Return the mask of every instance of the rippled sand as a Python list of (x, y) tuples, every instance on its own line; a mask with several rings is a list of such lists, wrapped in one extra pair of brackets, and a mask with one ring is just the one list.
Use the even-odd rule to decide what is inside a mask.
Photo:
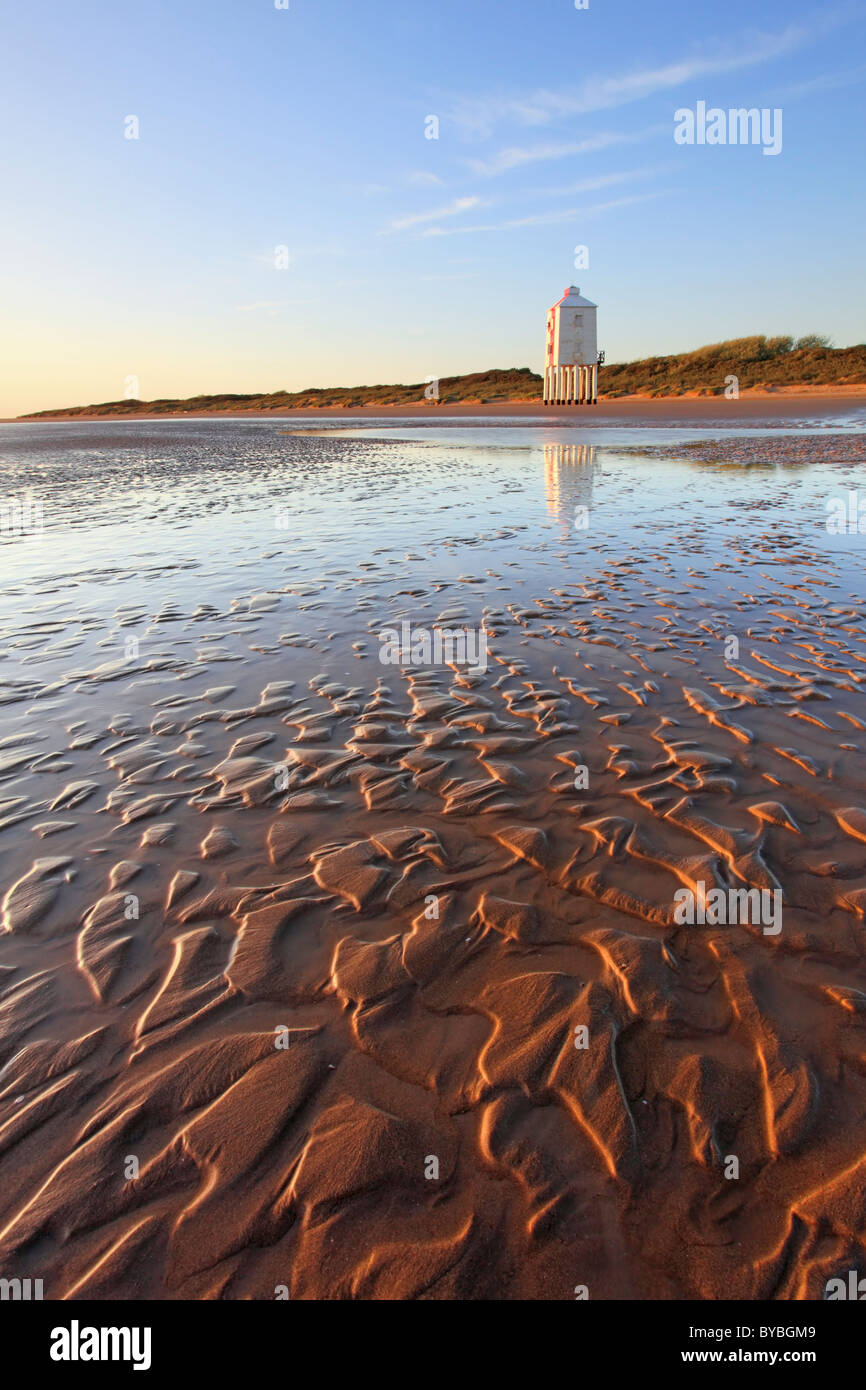
[[(14, 426), (0, 432), (0, 491), (31, 486), (44, 505), (43, 539), (0, 539), (0, 872), (0, 1265), (3, 1275), (43, 1278), (48, 1298), (425, 1298), (571, 1299), (585, 1285), (591, 1298), (819, 1298), (827, 1278), (863, 1263), (866, 1120), (866, 724), (863, 574), (866, 536), (827, 534), (826, 499), (856, 489), (866, 458), (861, 418), (843, 428), (766, 432), (434, 428), (286, 433), (277, 422)], [(402, 622), (483, 627), (491, 650), (487, 672), (381, 665), (377, 631)], [(674, 893), (699, 884), (782, 889), (783, 931), (675, 924)]]

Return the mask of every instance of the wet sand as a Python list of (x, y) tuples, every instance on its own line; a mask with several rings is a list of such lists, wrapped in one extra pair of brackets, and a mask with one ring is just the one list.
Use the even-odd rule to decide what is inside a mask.
[[(699, 430), (707, 402), (688, 402), (688, 430), (646, 429), (619, 404), (620, 434), (560, 428), (389, 427), (285, 433), (277, 421), (28, 425), (0, 432), (0, 493), (30, 486), (44, 503), (45, 536), (0, 540), (0, 875), (0, 1274), (44, 1279), (46, 1298), (292, 1299), (573, 1299), (579, 1285), (594, 1299), (819, 1299), (826, 1279), (864, 1264), (866, 799), (864, 536), (828, 534), (826, 499), (857, 489), (866, 461), (861, 412), (849, 400), (814, 429), (815, 401), (785, 429)], [(381, 664), (378, 632), (402, 623), (483, 629), (491, 655), (486, 671)], [(783, 927), (678, 925), (674, 894), (701, 883), (782, 891)]]

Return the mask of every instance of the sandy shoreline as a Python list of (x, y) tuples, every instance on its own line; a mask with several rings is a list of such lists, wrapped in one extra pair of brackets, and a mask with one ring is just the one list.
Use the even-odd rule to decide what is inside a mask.
[[(828, 530), (826, 499), (855, 485), (866, 460), (866, 430), (834, 428), (824, 427), (594, 442), (504, 439), (494, 421), (472, 441), (381, 438), (387, 431), (224, 427), (19, 431), (0, 438), (0, 497), (25, 463), (44, 506), (45, 542), (5, 541), (0, 686), (0, 1274), (44, 1281), (45, 1301), (238, 1300), (483, 1300), (626, 1301), (820, 1300), (829, 1280), (866, 1267), (863, 1227), (866, 769), (864, 538)], [(485, 654), (475, 670), (432, 651), (385, 653), (383, 634), (468, 629)]]
[(133, 416), (73, 414), (61, 411), (37, 418), (4, 418), (0, 423), (34, 424), (70, 421), (120, 423), (129, 420), (189, 420), (222, 418), (285, 419), (416, 419), (431, 422), (458, 417), (467, 419), (510, 418), (532, 421), (536, 416), (551, 421), (598, 425), (630, 423), (639, 424), (694, 423), (723, 416), (735, 422), (763, 419), (795, 419), (811, 416), (818, 408), (822, 413), (837, 414), (850, 410), (853, 404), (866, 403), (866, 385), (799, 392), (785, 390), (743, 393), (736, 401), (721, 396), (703, 397), (626, 397), (608, 400), (601, 398), (596, 407), (544, 406), (540, 401), (473, 404), (378, 406), (350, 408), (339, 406), (267, 411), (253, 410), (203, 411), (199, 413), (137, 414)]

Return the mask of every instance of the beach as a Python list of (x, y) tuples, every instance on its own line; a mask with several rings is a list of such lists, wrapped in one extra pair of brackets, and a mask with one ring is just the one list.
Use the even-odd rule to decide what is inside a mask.
[[(613, 401), (582, 409), (500, 405), (194, 419), (11, 423), (0, 428), (0, 492), (37, 502), (42, 530), (0, 537), (0, 872), (0, 1270), (45, 1280), (46, 1297), (65, 1299), (818, 1300), (828, 1278), (862, 1258), (866, 873), (865, 530), (850, 509), (866, 463), (866, 401), (851, 392), (733, 399)], [(440, 642), (444, 631), (473, 635), (462, 659)], [(757, 892), (746, 921), (730, 895)]]
[[(694, 423), (710, 423), (724, 426), (747, 421), (786, 421), (819, 416), (822, 420), (844, 415), (866, 401), (866, 387), (855, 385), (805, 389), (781, 387), (771, 392), (751, 390), (736, 397), (693, 395), (654, 398), (647, 396), (606, 399), (602, 393), (594, 406), (544, 405), (541, 400), (452, 403), (419, 400), (416, 405), (359, 407), (331, 406), (303, 409), (265, 411), (238, 409), (162, 413), (155, 410), (128, 415), (72, 415), (59, 409), (45, 420), (148, 420), (229, 418), (306, 420), (335, 419), (366, 421), (409, 419), (437, 421), (454, 418), (477, 419), (556, 420), (568, 425)], [(1, 423), (18, 423), (11, 419)]]

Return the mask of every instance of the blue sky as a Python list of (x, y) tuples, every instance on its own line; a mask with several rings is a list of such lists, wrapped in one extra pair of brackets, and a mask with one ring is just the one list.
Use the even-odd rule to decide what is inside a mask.
[[(599, 304), (599, 342), (611, 362), (757, 332), (827, 332), (838, 346), (866, 339), (863, 148), (866, 113), (866, 10), (862, 4), (729, 3), (724, 6), (597, 0), (577, 11), (572, 0), (294, 0), (282, 11), (270, 0), (86, 1), (85, 5), (6, 6), (0, 24), (0, 138), (4, 200), (0, 231), (0, 414), (119, 398), (135, 376), (141, 398), (413, 380), (499, 366), (541, 366), (545, 311), (572, 281)], [(783, 151), (768, 157), (756, 146), (681, 146), (673, 140), (674, 111), (697, 104), (783, 109)], [(589, 247), (589, 268), (574, 269), (576, 245)], [(124, 139), (125, 119), (138, 117), (139, 139)], [(288, 269), (275, 266), (275, 247), (289, 247)], [(424, 138), (430, 115), (438, 117), (438, 139)]]

